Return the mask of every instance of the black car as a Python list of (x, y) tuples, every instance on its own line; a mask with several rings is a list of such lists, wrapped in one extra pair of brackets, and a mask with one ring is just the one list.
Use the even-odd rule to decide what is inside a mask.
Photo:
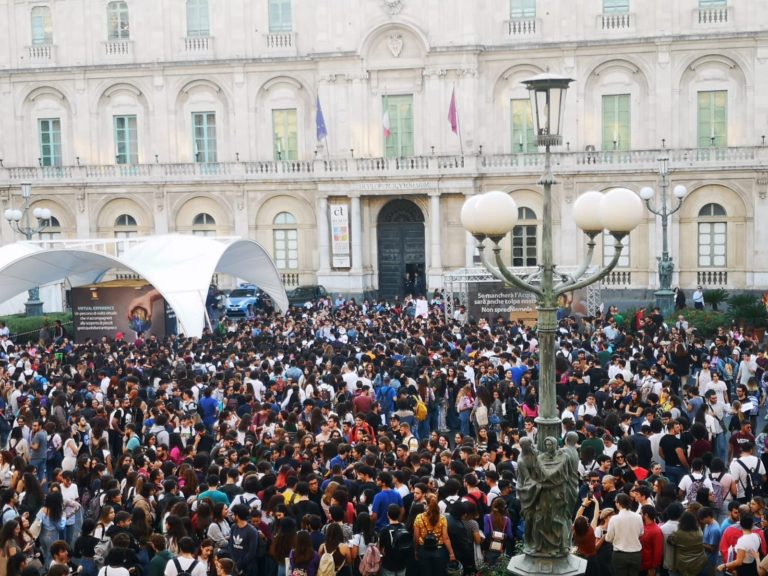
[(287, 292), (288, 301), (291, 306), (303, 306), (306, 302), (317, 300), (317, 299), (327, 297), (328, 293), (324, 287), (319, 285), (309, 285), (295, 288)]

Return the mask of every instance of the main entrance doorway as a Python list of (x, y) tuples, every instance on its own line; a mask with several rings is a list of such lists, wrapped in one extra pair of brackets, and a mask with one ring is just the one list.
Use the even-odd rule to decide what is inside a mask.
[(400, 199), (388, 202), (378, 215), (378, 231), (377, 238), (378, 252), (379, 296), (385, 298), (402, 297), (406, 292), (425, 291), (425, 241), (424, 218), (420, 209), (411, 201)]

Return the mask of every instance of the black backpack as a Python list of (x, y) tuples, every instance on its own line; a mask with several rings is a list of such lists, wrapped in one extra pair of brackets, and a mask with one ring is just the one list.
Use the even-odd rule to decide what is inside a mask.
[(177, 576), (191, 576), (194, 569), (198, 563), (198, 560), (194, 560), (187, 569), (182, 569), (181, 565), (177, 557), (172, 559), (177, 571)]
[(391, 535), (391, 543), (392, 551), (398, 556), (402, 558), (410, 557), (413, 550), (413, 538), (404, 525), (400, 524), (396, 530)]
[(745, 498), (750, 499), (754, 496), (763, 494), (764, 488), (764, 480), (763, 475), (759, 472), (761, 463), (759, 458), (754, 469), (750, 470), (742, 460), (737, 458), (736, 461), (747, 473), (747, 479), (746, 484), (742, 483), (744, 488)]

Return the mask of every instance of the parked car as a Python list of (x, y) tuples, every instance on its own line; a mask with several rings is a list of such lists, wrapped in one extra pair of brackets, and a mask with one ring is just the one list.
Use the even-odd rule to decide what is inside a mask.
[(287, 292), (288, 301), (291, 306), (302, 306), (306, 303), (321, 298), (327, 297), (328, 293), (324, 287), (319, 285), (309, 285), (295, 288)]
[(267, 300), (266, 296), (257, 286), (250, 284), (243, 284), (231, 291), (226, 299), (225, 312), (228, 317), (246, 316), (249, 305), (255, 310), (262, 308), (267, 304)]

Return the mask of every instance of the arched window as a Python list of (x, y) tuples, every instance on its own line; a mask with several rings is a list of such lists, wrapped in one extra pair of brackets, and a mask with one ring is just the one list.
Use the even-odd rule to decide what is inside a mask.
[(288, 212), (281, 212), (275, 216), (273, 223), (274, 227), (273, 234), (274, 257), (277, 268), (281, 270), (298, 270), (299, 266), (298, 255), (298, 235), (297, 222), (295, 216)]
[(525, 207), (518, 207), (518, 219), (522, 223), (515, 226), (512, 231), (512, 263), (513, 267), (526, 267), (537, 266), (537, 216), (532, 209)]
[(216, 221), (209, 213), (200, 213), (195, 216), (192, 225), (193, 227), (192, 234), (198, 236), (206, 236), (211, 237), (216, 235)]
[(186, 4), (187, 18), (187, 37), (202, 37), (209, 36), (210, 32), (209, 25), (209, 6), (208, 0), (187, 0)]
[(709, 203), (701, 208), (698, 215), (700, 221), (698, 225), (698, 267), (723, 268), (727, 266), (727, 224), (725, 220), (727, 213), (721, 204)]
[(54, 245), (49, 241), (59, 240), (62, 234), (60, 223), (56, 217), (52, 216), (49, 219), (41, 222), (45, 226), (41, 232), (39, 232), (39, 239), (44, 242), (44, 246), (48, 248), (52, 247)]
[(112, 41), (127, 40), (130, 38), (129, 25), (129, 15), (128, 6), (125, 1), (112, 1), (107, 4), (108, 40)]
[(51, 11), (48, 6), (34, 6), (31, 11), (31, 19), (32, 45), (45, 45), (52, 44), (53, 40), (53, 36)]
[(138, 228), (137, 223), (134, 217), (128, 214), (121, 214), (116, 218), (114, 226), (114, 236), (117, 241), (115, 246), (116, 256), (120, 257), (129, 247), (129, 243), (128, 239), (138, 236)]

